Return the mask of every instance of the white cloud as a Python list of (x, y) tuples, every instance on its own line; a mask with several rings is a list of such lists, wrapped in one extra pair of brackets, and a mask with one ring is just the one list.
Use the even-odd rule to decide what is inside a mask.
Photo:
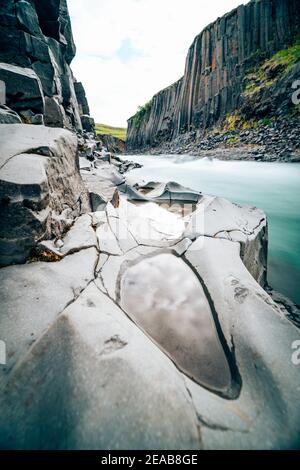
[(72, 20), (73, 32), (77, 48), (77, 54), (72, 64), (76, 78), (84, 83), (92, 113), (96, 121), (124, 127), (128, 118), (135, 113), (138, 107), (146, 102), (157, 92), (179, 79), (183, 74), (187, 51), (195, 36), (208, 24), (245, 1), (241, 0), (76, 0), (67, 0)]

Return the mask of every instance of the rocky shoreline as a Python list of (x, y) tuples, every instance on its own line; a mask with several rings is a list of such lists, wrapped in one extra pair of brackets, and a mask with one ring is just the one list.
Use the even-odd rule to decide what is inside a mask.
[[(299, 373), (291, 361), (292, 343), (299, 338), (298, 311), (291, 303), (286, 309), (284, 299), (266, 288), (267, 252), (267, 223), (265, 214), (257, 208), (239, 206), (217, 197), (207, 196), (172, 182), (130, 186), (127, 177), (117, 169), (132, 166), (108, 153), (90, 134), (79, 138), (78, 148), (75, 135), (66, 130), (15, 124), (0, 126), (5, 134), (14, 133), (14, 138), (0, 143), (3, 161), (0, 172), (1, 182), (10, 188), (9, 198), (0, 200), (9, 207), (9, 223), (17, 229), (11, 234), (8, 226), (1, 229), (1, 255), (5, 254), (5, 264), (20, 263), (0, 268), (1, 336), (7, 347), (7, 363), (0, 368), (0, 447), (8, 449), (260, 449), (297, 448), (299, 441), (298, 429), (300, 410), (298, 405)], [(23, 245), (18, 220), (30, 212), (35, 230)], [(68, 185), (56, 172), (69, 174)], [(25, 260), (20, 258), (20, 246), (24, 247)], [(32, 179), (32, 191), (27, 190)]]
[(216, 158), (223, 160), (235, 160), (296, 163), (300, 162), (300, 118), (296, 116), (294, 117), (273, 120), (267, 124), (261, 120), (256, 127), (242, 130), (238, 129), (228, 130), (215, 129), (207, 133), (206, 137), (198, 136), (195, 131), (190, 133), (180, 135), (175, 139), (169, 142), (165, 142), (155, 147), (146, 147), (135, 150), (130, 149), (127, 153), (136, 154), (149, 154), (153, 155), (170, 154), (187, 154), (201, 157)]

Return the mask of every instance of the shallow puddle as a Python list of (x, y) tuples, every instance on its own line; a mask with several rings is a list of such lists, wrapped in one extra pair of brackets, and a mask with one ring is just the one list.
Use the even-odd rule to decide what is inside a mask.
[(122, 277), (120, 289), (120, 300), (121, 306), (138, 326), (169, 356), (180, 370), (198, 383), (211, 390), (224, 396), (230, 395), (232, 380), (230, 366), (218, 334), (210, 306), (200, 282), (193, 270), (180, 258), (170, 253), (165, 253), (143, 260), (127, 269)]

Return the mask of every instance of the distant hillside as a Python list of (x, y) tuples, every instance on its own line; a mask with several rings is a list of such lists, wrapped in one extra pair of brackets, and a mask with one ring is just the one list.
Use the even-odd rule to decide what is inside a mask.
[(112, 136), (122, 140), (126, 141), (127, 134), (127, 130), (126, 128), (122, 128), (114, 127), (103, 124), (96, 124), (96, 133), (99, 134), (112, 135)]

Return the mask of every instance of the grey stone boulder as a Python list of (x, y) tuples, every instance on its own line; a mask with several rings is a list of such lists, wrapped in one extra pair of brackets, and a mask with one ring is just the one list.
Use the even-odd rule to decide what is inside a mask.
[(124, 184), (126, 185), (122, 186), (121, 191), (126, 194), (126, 197), (128, 201), (144, 201), (144, 202), (148, 201), (147, 197), (145, 196), (140, 192), (129, 184)]
[(19, 112), (23, 123), (30, 124), (39, 125), (43, 125), (44, 123), (44, 118), (43, 114), (35, 114), (29, 109), (27, 110), (23, 110)]
[(108, 151), (113, 153), (116, 154), (120, 154), (125, 153), (125, 141), (114, 136), (107, 134), (97, 134), (103, 144), (108, 150)]
[(0, 210), (2, 222), (0, 233), (0, 264), (22, 263), (29, 255), (31, 250), (40, 240), (60, 236), (73, 222), (77, 216), (90, 210), (89, 196), (78, 171), (77, 152), (77, 137), (68, 131), (60, 129), (53, 129), (42, 126), (18, 125), (0, 125)]
[(19, 67), (14, 65), (4, 63), (0, 63), (0, 80), (4, 81), (6, 88), (6, 99), (7, 105), (15, 111), (25, 110), (29, 109), (35, 113), (44, 114), (44, 97), (40, 80), (34, 71), (28, 68)]
[(108, 200), (104, 199), (104, 197), (99, 194), (92, 192), (90, 192), (90, 196), (91, 206), (93, 212), (101, 211), (105, 210), (106, 206), (107, 206)]
[(32, 124), (35, 125), (44, 125), (44, 119), (43, 114), (35, 114), (32, 119)]
[(124, 184), (125, 180), (119, 173), (115, 167), (106, 162), (98, 160), (93, 168), (90, 168), (91, 162), (84, 157), (80, 158), (81, 173), (84, 183), (85, 183), (90, 194), (93, 211), (101, 210), (104, 208), (102, 204), (106, 205), (109, 201), (110, 202), (117, 207), (119, 203), (119, 190)]
[(22, 122), (20, 116), (15, 112), (6, 106), (4, 105), (0, 105), (0, 124), (21, 124)]

